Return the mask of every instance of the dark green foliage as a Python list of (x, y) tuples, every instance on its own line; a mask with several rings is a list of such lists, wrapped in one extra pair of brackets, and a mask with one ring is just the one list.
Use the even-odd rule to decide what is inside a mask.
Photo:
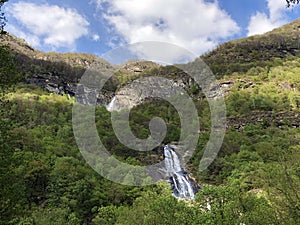
[(290, 7), (292, 5), (299, 4), (300, 0), (286, 0), (287, 4), (287, 7)]
[(89, 167), (82, 158), (74, 140), (71, 122), (71, 111), (72, 103), (66, 96), (50, 95), (30, 86), (18, 86), (16, 91), (9, 100), (1, 103), (1, 131), (0, 135), (1, 153), (1, 164), (0, 168), (1, 188), (0, 194), (1, 202), (1, 224), (23, 224), (27, 223), (50, 224), (52, 220), (60, 224), (64, 223), (71, 224), (90, 224), (99, 207), (113, 204), (117, 206), (129, 204), (139, 195), (140, 189), (115, 184), (102, 178)]
[(4, 45), (0, 45), (0, 91), (3, 92), (7, 89), (16, 84), (16, 83), (21, 81), (21, 75), (16, 71), (15, 62), (15, 57), (12, 55), (11, 50), (8, 46)]
[[(118, 207), (120, 208), (111, 207), (102, 209), (94, 220), (95, 223), (100, 221), (104, 224), (108, 224), (137, 225), (141, 224), (152, 225), (180, 225), (185, 224), (189, 225), (208, 224), (229, 224), (227, 225), (244, 223), (255, 224), (273, 224), (278, 222), (276, 218), (275, 213), (271, 206), (263, 196), (258, 196), (252, 193), (245, 194), (241, 192), (234, 186), (228, 187), (220, 187), (206, 186), (199, 193), (195, 201), (189, 203), (177, 200), (166, 191), (161, 191), (167, 188), (167, 186), (160, 184), (155, 191), (144, 192), (141, 197), (137, 198), (131, 207)], [(114, 222), (109, 223), (108, 221)]]
[[(240, 223), (251, 224), (298, 224), (298, 195), (297, 188), (299, 184), (299, 155), (297, 151), (299, 147), (299, 133), (297, 129), (287, 127), (279, 129), (275, 126), (254, 125), (250, 124), (244, 127), (242, 132), (234, 129), (228, 130), (219, 156), (208, 170), (198, 175), (201, 181), (225, 186), (205, 186), (204, 190), (200, 191), (196, 201), (188, 204), (177, 200), (171, 196), (168, 183), (157, 187), (134, 188), (114, 184), (97, 175), (82, 159), (74, 141), (71, 124), (71, 102), (66, 96), (50, 95), (33, 86), (19, 85), (18, 89), (2, 107), (1, 151), (3, 162), (1, 166), (1, 212), (3, 225), (9, 223), (18, 224), (51, 224), (52, 220), (59, 224), (224, 224)], [(179, 121), (175, 109), (164, 102), (158, 100), (142, 104), (131, 112), (131, 126), (136, 135), (144, 138), (149, 135), (148, 122), (154, 116), (163, 117), (170, 128), (166, 141), (177, 140)], [(159, 160), (162, 152), (156, 151), (148, 155), (138, 154), (120, 145), (113, 133), (110, 121), (110, 113), (102, 107), (96, 109), (96, 121), (100, 137), (110, 151), (120, 159), (132, 164), (149, 163)], [(204, 128), (195, 155), (191, 160), (191, 171), (197, 171), (197, 166), (210, 131)], [(203, 100), (197, 107), (203, 116), (201, 120), (207, 122), (208, 106)], [(207, 212), (206, 205), (209, 198), (211, 210)], [(227, 100), (228, 104), (233, 104), (230, 95)]]
[[(180, 122), (178, 114), (175, 109), (172, 105), (164, 101), (158, 99), (154, 99), (138, 106), (131, 110), (130, 115), (130, 121), (129, 123), (133, 133), (137, 138), (144, 139), (148, 138), (150, 136), (149, 123), (152, 118), (157, 117), (164, 119), (167, 126), (167, 134), (163, 142), (166, 144), (171, 142), (175, 142), (179, 140), (180, 134)], [(110, 113), (108, 113), (104, 107), (96, 109), (96, 123), (98, 130), (99, 135), (105, 147), (113, 154), (118, 156), (122, 158), (133, 157), (138, 160), (142, 164), (151, 164), (155, 162), (160, 160), (161, 154), (162, 153), (158, 148), (150, 152), (139, 152), (132, 150), (127, 147), (122, 145), (118, 140), (114, 133), (110, 120)]]
[[(138, 188), (134, 188), (115, 184), (101, 177), (88, 166), (82, 158), (74, 140), (71, 121), (72, 101), (65, 96), (49, 94), (32, 85), (18, 85), (13, 93), (2, 98), (1, 117), (1, 196), (1, 217), (2, 224), (115, 224), (190, 224), (298, 224), (299, 194), (297, 190), (299, 183), (299, 130), (291, 126), (292, 122), (282, 121), (288, 114), (282, 114), (282, 110), (289, 110), (292, 119), (299, 109), (297, 99), (299, 89), (298, 84), (298, 60), (293, 58), (282, 65), (268, 69), (256, 67), (246, 74), (234, 74), (235, 84), (226, 99), (230, 123), (220, 153), (212, 165), (205, 171), (199, 173), (197, 167), (209, 137), (210, 117), (208, 102), (204, 100), (196, 101), (196, 106), (199, 111), (201, 127), (200, 139), (197, 148), (188, 168), (201, 183), (210, 183), (216, 186), (207, 186), (199, 193), (195, 202), (189, 203), (178, 201), (171, 196), (168, 184)], [(180, 133), (180, 120), (174, 107), (164, 101), (154, 99), (138, 106), (131, 111), (130, 122), (132, 130), (137, 137), (146, 138), (150, 133), (148, 127), (149, 121), (155, 116), (163, 118), (167, 124), (168, 130), (165, 142), (177, 141)], [(158, 148), (146, 154), (130, 150), (120, 144), (114, 134), (110, 119), (110, 113), (102, 106), (96, 109), (96, 123), (100, 138), (110, 152), (120, 160), (134, 165), (149, 164), (160, 161), (162, 153)], [(130, 183), (134, 178), (129, 173), (126, 179)], [(209, 198), (212, 210), (205, 209)], [(255, 120), (261, 115), (267, 115), (261, 120)], [(284, 80), (280, 75), (285, 72)], [(289, 91), (291, 87), (295, 88), (293, 92)], [(252, 81), (256, 87), (249, 85)], [(274, 112), (265, 114), (270, 110)]]
[[(39, 59), (20, 54), (13, 57), (8, 47), (0, 47), (1, 55), (0, 73), (2, 94), (0, 100), (0, 224), (64, 224), (68, 225), (87, 224), (151, 225), (214, 224), (300, 224), (299, 216), (300, 157), (299, 153), (300, 143), (299, 119), (300, 103), (300, 62), (298, 57), (289, 55), (298, 55), (293, 35), (283, 41), (280, 28), (268, 39), (260, 36), (221, 46), (218, 51), (204, 56), (220, 77), (227, 74), (221, 82), (230, 80), (233, 84), (227, 92), (225, 97), (228, 117), (228, 126), (222, 147), (215, 161), (204, 171), (198, 171), (199, 162), (204, 151), (210, 134), (210, 111), (208, 103), (201, 94), (201, 90), (195, 85), (189, 82), (186, 74), (173, 66), (154, 68), (138, 75), (127, 74), (123, 77), (121, 72), (107, 84), (107, 90), (112, 91), (128, 82), (141, 76), (161, 76), (172, 79), (181, 79), (187, 86), (188, 93), (192, 96), (199, 114), (200, 127), (199, 132), (200, 138), (194, 154), (187, 167), (192, 174), (204, 187), (197, 195), (194, 201), (180, 201), (173, 197), (168, 183), (162, 182), (155, 185), (143, 187), (133, 187), (116, 184), (98, 175), (83, 159), (76, 145), (72, 127), (72, 105), (74, 100), (67, 97), (47, 93), (34, 85), (16, 84), (20, 78), (15, 69), (25, 72), (24, 76), (30, 76), (35, 73), (41, 74), (51, 71), (69, 81), (76, 81), (84, 71), (82, 64), (75, 60), (75, 56), (65, 54), (62, 61), (54, 61), (59, 56), (55, 53), (48, 53), (49, 60)], [(134, 108), (130, 114), (130, 125), (133, 132), (138, 138), (146, 138), (150, 135), (149, 122), (153, 117), (164, 118), (168, 131), (163, 143), (177, 142), (180, 134), (180, 120), (175, 108), (165, 101), (152, 99)], [(122, 161), (134, 165), (146, 165), (163, 160), (160, 147), (148, 153), (134, 151), (120, 144), (112, 128), (110, 114), (104, 107), (97, 107), (95, 112), (96, 124), (100, 139), (113, 156)], [(130, 183), (134, 180), (133, 174), (129, 172), (123, 181)], [(117, 165), (115, 170), (110, 171), (108, 175), (115, 176), (118, 170)], [(87, 55), (80, 57), (89, 62), (94, 60)], [(258, 46), (268, 49), (263, 55)], [(289, 53), (282, 53), (287, 48)], [(73, 63), (63, 63), (69, 60)], [(235, 58), (238, 53), (241, 57)]]
[[(299, 162), (299, 153), (296, 149), (300, 147), (298, 138), (300, 134), (298, 129), (285, 128), (280, 130), (275, 127), (270, 127), (266, 129), (258, 126), (246, 126), (242, 133), (233, 130), (228, 131), (221, 151), (219, 156), (209, 168), (209, 172), (200, 174), (202, 180), (207, 179), (207, 182), (217, 182), (221, 184), (233, 185), (245, 192), (257, 191), (269, 199), (272, 203), (272, 210), (277, 213), (280, 224), (299, 224), (298, 206), (299, 194), (297, 187), (300, 181), (298, 171), (300, 167)], [(254, 219), (254, 217), (250, 217), (250, 221)], [(232, 149), (236, 146), (236, 150)]]

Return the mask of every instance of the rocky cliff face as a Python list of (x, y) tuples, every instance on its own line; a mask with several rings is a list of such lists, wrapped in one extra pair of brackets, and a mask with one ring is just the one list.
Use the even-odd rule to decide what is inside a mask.
[[(78, 88), (81, 90), (83, 88), (85, 94), (78, 101), (87, 103), (92, 91), (85, 87), (79, 87), (78, 84), (81, 78), (87, 70), (91, 70), (95, 69), (101, 72), (108, 72), (114, 74), (105, 85), (101, 93), (96, 93), (98, 105), (106, 105), (112, 100), (116, 90), (126, 83), (130, 83), (132, 80), (137, 79), (144, 73), (156, 68), (161, 67), (157, 64), (149, 61), (142, 61), (132, 60), (127, 62), (122, 65), (113, 65), (102, 59), (93, 55), (78, 53), (54, 53), (56, 52), (45, 53), (35, 49), (28, 44), (23, 40), (9, 34), (0, 35), (0, 42), (5, 45), (9, 45), (16, 57), (17, 71), (23, 75), (25, 83), (36, 85), (52, 93), (62, 95), (66, 94), (70, 97), (74, 97)], [(139, 88), (146, 96), (150, 89), (156, 87), (141, 81), (141, 88)], [(120, 95), (132, 95), (132, 98), (135, 98), (136, 94), (132, 92), (127, 92), (126, 88), (119, 91)], [(132, 86), (139, 86), (139, 82), (137, 80)], [(135, 100), (135, 101), (129, 105), (135, 105), (140, 102)], [(123, 105), (125, 100), (121, 98), (118, 98)], [(124, 81), (123, 77), (127, 77), (127, 80)]]
[[(15, 54), (17, 71), (23, 75), (25, 83), (36, 85), (49, 92), (62, 95), (66, 94), (70, 97), (74, 96), (78, 87), (78, 83), (86, 71), (96, 69), (101, 72), (105, 72), (110, 71), (112, 74), (118, 67), (94, 55), (78, 53), (57, 53), (53, 52), (45, 53), (37, 50), (32, 47), (23, 40), (9, 34), (0, 35), (0, 43), (11, 47), (14, 56)], [(101, 104), (107, 104), (110, 100), (119, 83), (118, 79), (114, 76), (111, 78), (104, 87), (103, 92), (98, 95), (97, 103)]]
[(119, 70), (122, 73), (142, 73), (148, 70), (150, 70), (154, 68), (158, 68), (159, 66), (159, 65), (151, 61), (143, 61), (135, 60), (131, 60), (121, 65), (121, 66)]
[(130, 109), (137, 105), (141, 104), (141, 103), (150, 98), (156, 98), (160, 97), (161, 98), (166, 99), (177, 94), (183, 94), (184, 90), (184, 86), (182, 81), (173, 81), (165, 79), (158, 77), (145, 77), (134, 81), (118, 90), (112, 100), (106, 108), (110, 111), (114, 111), (114, 110), (118, 111), (122, 109)]
[[(17, 60), (17, 70), (24, 75), (24, 82), (37, 85), (42, 88), (56, 94), (66, 94), (70, 96), (74, 96), (76, 91), (78, 82), (87, 69), (91, 69), (96, 68), (102, 72), (109, 71), (115, 74), (107, 83), (101, 93), (97, 93), (97, 103), (101, 105), (108, 105), (108, 110), (119, 110), (123, 108), (132, 108), (154, 95), (154, 90), (159, 93), (161, 97), (167, 97), (173, 95), (179, 87), (188, 92), (190, 96), (198, 98), (201, 96), (201, 90), (190, 77), (182, 71), (178, 70), (175, 66), (168, 66), (162, 67), (152, 62), (130, 61), (120, 66), (112, 65), (106, 61), (93, 55), (74, 53), (44, 53), (33, 48), (24, 41), (11, 35), (0, 35), (0, 40), (1, 44), (8, 44), (12, 48)], [(300, 33), (299, 34), (300, 19), (266, 34), (238, 40), (225, 43), (213, 51), (207, 54), (202, 57), (205, 61), (215, 73), (215, 75), (221, 77), (226, 74), (232, 74), (233, 71), (246, 71), (253, 66), (253, 62), (257, 66), (264, 66), (265, 62), (269, 61), (274, 57), (285, 57), (288, 55), (299, 55), (299, 43)], [(235, 81), (230, 80), (221, 82), (220, 86), (225, 93), (229, 92)], [(172, 80), (174, 83), (161, 83), (149, 77), (161, 77)], [(242, 63), (243, 68), (239, 68)], [(254, 84), (249, 83), (250, 86)]]
[[(105, 60), (94, 55), (82, 53), (65, 53), (47, 52), (43, 52), (35, 49), (23, 40), (13, 35), (9, 34), (4, 34), (0, 36), (0, 44), (10, 46), (17, 59), (17, 65), (19, 66), (24, 60), (32, 63), (36, 67), (40, 66), (40, 69), (56, 70), (58, 72), (63, 72), (67, 73), (71, 71), (61, 71), (64, 63), (66, 68), (68, 66), (74, 68), (85, 68), (95, 67), (105, 69), (110, 69), (115, 67)], [(22, 71), (28, 73), (35, 71)], [(70, 74), (60, 74), (63, 75), (72, 75)], [(31, 67), (23, 67), (28, 69)], [(48, 68), (42, 68), (46, 66)], [(26, 66), (31, 66), (30, 64)], [(59, 67), (59, 63), (61, 66)]]
[(279, 128), (286, 126), (295, 128), (299, 128), (300, 126), (300, 113), (298, 112), (279, 112), (277, 113), (269, 111), (265, 111), (267, 112), (254, 112), (250, 115), (246, 116), (242, 116), (231, 118), (227, 118), (227, 125), (228, 127), (236, 129), (238, 131), (243, 131), (245, 126), (251, 124), (259, 125), (264, 127), (275, 126)]

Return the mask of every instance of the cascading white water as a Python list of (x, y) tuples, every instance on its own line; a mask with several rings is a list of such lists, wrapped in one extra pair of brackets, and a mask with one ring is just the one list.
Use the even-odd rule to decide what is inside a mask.
[(179, 198), (183, 198), (194, 199), (195, 195), (190, 178), (188, 176), (187, 172), (182, 169), (181, 166), (180, 161), (177, 155), (173, 149), (167, 145), (167, 146), (164, 147), (164, 152), (165, 160), (164, 158), (166, 172), (170, 178), (170, 180), (172, 187), (174, 196)]
[(114, 103), (115, 105), (116, 97), (113, 97), (110, 103), (107, 105), (106, 106), (107, 111), (111, 112), (115, 110)]
[[(201, 187), (189, 178), (188, 174), (181, 166), (180, 160), (176, 153), (170, 146), (166, 145), (164, 148), (164, 154), (165, 160), (164, 158), (165, 170), (166, 172), (172, 187), (173, 193), (174, 196), (178, 198), (193, 199), (195, 198), (195, 194)], [(114, 111), (118, 110), (115, 104), (117, 100), (114, 96), (111, 101), (106, 107), (107, 110), (111, 112)]]

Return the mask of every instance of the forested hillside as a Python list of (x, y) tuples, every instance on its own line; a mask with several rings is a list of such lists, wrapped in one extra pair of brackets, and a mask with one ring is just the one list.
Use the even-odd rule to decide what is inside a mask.
[(225, 75), (229, 75), (235, 72), (240, 72), (245, 73), (253, 67), (259, 66), (268, 68), (273, 66), (273, 61), (278, 58), (282, 59), (292, 55), (293, 56), (299, 57), (300, 39), (299, 25), (300, 19), (298, 19), (284, 26), (262, 35), (253, 36), (228, 42), (219, 46), (214, 50), (206, 54), (201, 57), (210, 67), (216, 76), (219, 78)]
[[(130, 62), (126, 65), (116, 66), (94, 56), (82, 54), (41, 53), (18, 39), (7, 34), (1, 36), (0, 55), (1, 102), (0, 113), (0, 147), (1, 151), (0, 178), (0, 224), (29, 224), (48, 225), (107, 224), (132, 225), (151, 224), (160, 225), (207, 224), (286, 224), (291, 225), (300, 224), (300, 118), (300, 80), (299, 35), (300, 19), (292, 23), (266, 34), (226, 43), (202, 57), (216, 75), (224, 92), (227, 111), (227, 130), (221, 150), (212, 165), (205, 171), (198, 171), (199, 163), (210, 134), (210, 109), (206, 99), (197, 86), (187, 85), (186, 89), (192, 97), (198, 111), (201, 128), (199, 132), (200, 137), (195, 153), (187, 165), (191, 175), (203, 187), (197, 194), (195, 199), (188, 201), (175, 199), (170, 186), (165, 180), (157, 184), (139, 187), (125, 186), (111, 182), (97, 174), (84, 160), (76, 144), (72, 128), (72, 106), (75, 100), (66, 84), (75, 84), (88, 66), (95, 62), (105, 70), (111, 70), (116, 73), (106, 86), (104, 97), (109, 99), (117, 89), (142, 76), (161, 76), (185, 81), (185, 75), (179, 70), (172, 66), (161, 67), (149, 62)], [(168, 130), (164, 143), (173, 143), (179, 140), (180, 132), (180, 123), (178, 114), (173, 106), (166, 102), (158, 99), (152, 99), (132, 109), (130, 125), (135, 135), (140, 138), (146, 138), (150, 134), (149, 121), (154, 117), (159, 117), (165, 120)], [(120, 144), (112, 129), (110, 114), (104, 106), (98, 105), (95, 114), (98, 134), (106, 148), (118, 159), (132, 165), (146, 165), (163, 159), (162, 148), (157, 148), (148, 154), (138, 153)], [(129, 174), (124, 178), (132, 182), (133, 176)]]

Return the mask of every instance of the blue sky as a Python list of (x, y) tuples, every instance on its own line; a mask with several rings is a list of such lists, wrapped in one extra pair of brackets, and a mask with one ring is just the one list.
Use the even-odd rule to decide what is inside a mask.
[(37, 49), (45, 51), (74, 52), (82, 52), (95, 54), (100, 56), (106, 52), (121, 45), (145, 41), (160, 41), (175, 44), (191, 51), (198, 55), (212, 49), (222, 42), (229, 40), (266, 32), (300, 17), (300, 6), (289, 9), (285, 9), (285, 0), (205, 0), (100, 0), (78, 1), (67, 0), (63, 1), (53, 0), (9, 0), (4, 8), (8, 21), (6, 30), (24, 39)]

